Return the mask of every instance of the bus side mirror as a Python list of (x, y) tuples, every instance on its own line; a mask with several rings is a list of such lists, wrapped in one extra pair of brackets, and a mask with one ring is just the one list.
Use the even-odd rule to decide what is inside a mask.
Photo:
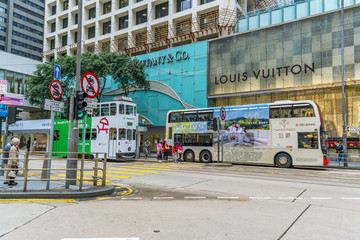
[(217, 118), (213, 118), (213, 130), (216, 131), (218, 130), (218, 120), (217, 122), (218, 119)]

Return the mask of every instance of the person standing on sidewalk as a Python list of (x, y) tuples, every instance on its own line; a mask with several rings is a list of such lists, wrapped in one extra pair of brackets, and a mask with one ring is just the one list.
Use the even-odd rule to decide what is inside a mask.
[(162, 154), (163, 148), (162, 144), (163, 140), (161, 138), (157, 144), (157, 159), (158, 161), (162, 160)]
[[(15, 137), (11, 141), (12, 146), (10, 150), (8, 164), (10, 168), (14, 169), (15, 170), (11, 170), (8, 174), (10, 179), (8, 183), (9, 187), (11, 185), (17, 185), (17, 181), (16, 183), (14, 180), (18, 171), (19, 157), (19, 149), (20, 139), (19, 139)], [(13, 174), (9, 173), (11, 172), (15, 172)]]
[(147, 159), (147, 157), (150, 157), (150, 143), (148, 139), (146, 139), (144, 143), (144, 147), (145, 159)]
[[(8, 164), (9, 152), (12, 146), (11, 141), (14, 137), (12, 137), (10, 141), (10, 142), (7, 143), (4, 148), (3, 153), (3, 158), (1, 166), (3, 169), (6, 168), (8, 168)], [(5, 179), (9, 178), (7, 177), (8, 171), (2, 171), (0, 176), (5, 175), (4, 179)], [(8, 184), (8, 182), (3, 182), (4, 184)]]
[(173, 161), (174, 163), (178, 163), (178, 146), (176, 142), (173, 146), (173, 152), (172, 150), (173, 154)]
[(169, 146), (167, 143), (167, 142), (165, 139), (163, 146), (163, 150), (164, 154), (163, 159), (167, 161), (168, 161), (168, 155), (170, 147)]
[(338, 161), (344, 162), (343, 146), (343, 142), (341, 140), (336, 146), (336, 152), (339, 154), (337, 158), (335, 159)]

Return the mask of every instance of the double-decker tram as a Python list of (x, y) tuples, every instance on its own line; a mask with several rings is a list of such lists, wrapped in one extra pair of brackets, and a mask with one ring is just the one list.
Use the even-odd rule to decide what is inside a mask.
[[(85, 142), (85, 153), (90, 154), (94, 152), (99, 153), (106, 153), (109, 159), (131, 158), (136, 156), (136, 129), (138, 125), (137, 107), (130, 97), (115, 97), (113, 101), (98, 103), (91, 117), (86, 118), (86, 129), (85, 140), (83, 138), (83, 120), (79, 120), (79, 147), (78, 151), (82, 153), (82, 145)], [(56, 152), (67, 152), (68, 130), (68, 120), (64, 119), (55, 120), (54, 127), (54, 138), (53, 151), (56, 155), (65, 156), (65, 153), (56, 154)]]
[[(320, 166), (327, 165), (328, 161), (325, 156), (325, 139), (320, 111), (316, 103), (309, 101), (279, 101), (269, 104), (263, 104), (204, 108), (185, 110), (168, 111), (166, 125), (166, 137), (171, 144), (183, 143), (184, 160), (189, 161), (199, 160), (200, 162), (207, 163), (220, 160), (226, 162), (269, 165), (274, 165), (280, 167), (303, 166)], [(214, 131), (214, 126), (217, 122), (213, 119), (224, 119), (219, 125), (219, 131)]]

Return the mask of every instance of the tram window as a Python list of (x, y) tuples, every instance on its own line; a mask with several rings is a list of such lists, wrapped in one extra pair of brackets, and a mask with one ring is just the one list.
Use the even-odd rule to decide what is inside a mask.
[(174, 134), (174, 142), (173, 143), (175, 144), (183, 142), (182, 136), (184, 135), (180, 134)]
[(314, 110), (312, 106), (313, 105), (307, 104), (300, 104), (296, 105), (293, 105), (293, 110), (295, 118), (296, 117), (315, 117)]
[(131, 129), (127, 129), (127, 136), (126, 140), (132, 140), (132, 133)]
[(96, 140), (97, 138), (97, 129), (92, 129), (91, 132), (91, 140)]
[(55, 130), (54, 133), (54, 141), (59, 141), (60, 131), (59, 130)]
[(136, 140), (136, 130), (133, 130), (133, 140)]
[(291, 118), (292, 116), (292, 105), (284, 105), (282, 106), (276, 106), (270, 107), (270, 118)]
[(83, 131), (83, 129), (79, 129), (79, 140), (82, 141)]
[(116, 128), (110, 128), (109, 140), (117, 140), (117, 133)]
[(116, 115), (116, 103), (111, 103), (110, 106), (110, 116), (112, 116)]
[(197, 121), (197, 112), (184, 112), (184, 121), (187, 122), (192, 122)]
[(182, 117), (181, 112), (171, 112), (169, 115), (169, 120), (167, 120), (171, 123), (180, 122), (182, 122)]
[(137, 109), (135, 105), (134, 108), (134, 115), (136, 115), (137, 111), (136, 113)]
[(109, 116), (109, 104), (102, 104), (101, 107), (101, 116)]
[(94, 116), (98, 116), (96, 117), (100, 116), (100, 104), (99, 106), (98, 104), (96, 109), (94, 109)]
[(86, 129), (86, 134), (85, 138), (86, 140), (90, 140), (91, 130), (90, 129)]
[(199, 111), (198, 114), (198, 121), (212, 121), (213, 117), (213, 112), (203, 112)]
[(305, 148), (318, 149), (318, 133), (316, 132), (308, 132), (300, 133), (299, 131), (298, 136), (298, 148)]
[(123, 104), (119, 104), (119, 114), (124, 114), (124, 105)]
[(121, 140), (125, 140), (125, 129), (119, 129), (119, 138), (117, 139)]
[(133, 115), (133, 106), (130, 105), (126, 105), (126, 115)]
[(212, 146), (213, 144), (213, 134), (198, 134), (198, 140), (199, 146)]
[(184, 134), (183, 137), (183, 142), (184, 140), (183, 145), (186, 146), (198, 146), (197, 135), (198, 134)]

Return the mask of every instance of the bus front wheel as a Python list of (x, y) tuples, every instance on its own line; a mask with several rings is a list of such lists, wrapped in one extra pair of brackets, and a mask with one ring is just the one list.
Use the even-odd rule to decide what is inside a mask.
[(280, 167), (281, 168), (288, 168), (292, 166), (292, 160), (290, 156), (288, 154), (284, 153), (281, 153), (276, 156), (275, 161), (276, 166)]
[(212, 161), (212, 156), (210, 151), (204, 150), (206, 151), (203, 151), (201, 152), (199, 158), (200, 156), (200, 162), (205, 163), (211, 163)]
[(193, 151), (189, 150), (188, 150), (184, 152), (183, 159), (187, 162), (194, 162), (195, 160), (195, 155)]

